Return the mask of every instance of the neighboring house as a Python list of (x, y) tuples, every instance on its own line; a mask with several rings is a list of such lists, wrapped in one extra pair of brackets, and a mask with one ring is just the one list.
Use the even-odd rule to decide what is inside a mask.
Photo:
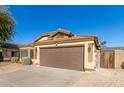
[(20, 54), (21, 58), (24, 57), (30, 57), (32, 60), (33, 64), (39, 64), (37, 65), (52, 67), (69, 69), (85, 71), (83, 70), (95, 70), (97, 66), (97, 62), (99, 57), (98, 58), (98, 54), (99, 50), (98, 51), (99, 44), (97, 36), (85, 35), (75, 35), (72, 33), (68, 31), (61, 29), (59, 29), (53, 32), (49, 32), (45, 34), (42, 35), (36, 39), (33, 43), (29, 44), (27, 44), (20, 46)]
[(18, 45), (10, 43), (0, 43), (0, 61), (10, 61), (11, 59), (11, 57), (19, 57), (19, 50)]
[(122, 61), (123, 63), (124, 61), (124, 47), (105, 47), (101, 49), (101, 59), (100, 66), (104, 68), (121, 68)]

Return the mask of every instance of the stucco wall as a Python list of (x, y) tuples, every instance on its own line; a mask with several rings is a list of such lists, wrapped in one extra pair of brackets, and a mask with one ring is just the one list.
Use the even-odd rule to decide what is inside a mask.
[(96, 49), (96, 58), (95, 56), (96, 60), (95, 59), (96, 63), (96, 67), (99, 68), (100, 68), (100, 54), (101, 54), (100, 50)]
[[(3, 50), (2, 48), (2, 53), (3, 59), (4, 61), (9, 60), (11, 60), (12, 54), (12, 52), (18, 52), (16, 53), (20, 52), (16, 49), (8, 49), (4, 48)], [(19, 54), (16, 55), (19, 56)]]
[(95, 44), (93, 46), (93, 62), (88, 62), (88, 45), (89, 43), (93, 43), (95, 42), (86, 42), (84, 43), (85, 47), (85, 64), (84, 62), (85, 66), (86, 71), (88, 69), (96, 69), (97, 65), (96, 61), (97, 63), (96, 58), (97, 60), (96, 55), (95, 49), (96, 50)]
[[(35, 47), (23, 47), (25, 48), (20, 48), (20, 50), (26, 49), (27, 51), (28, 49), (28, 56), (26, 57), (30, 57), (30, 51), (31, 49), (35, 49)], [(32, 59), (30, 60), (34, 63), (32, 64), (36, 64), (37, 60), (36, 62), (37, 59)], [(34, 52), (35, 54), (35, 51)], [(35, 55), (34, 54), (34, 56), (35, 56)], [(20, 60), (21, 62), (21, 59)]]
[[(96, 56), (97, 54), (95, 44), (93, 46), (93, 62), (88, 62), (88, 44), (90, 43), (94, 43), (94, 41), (88, 41), (84, 42), (80, 42), (70, 43), (58, 44), (58, 46), (67, 46), (71, 45), (69, 46), (78, 45), (84, 45), (85, 49), (83, 50), (85, 50), (84, 55), (85, 53), (84, 59), (84, 63), (85, 61), (84, 65), (85, 69), (95, 69), (97, 64), (96, 65), (97, 60)], [(35, 46), (36, 48), (37, 46), (37, 58), (35, 63), (37, 64), (41, 64), (39, 63), (40, 61), (40, 48), (47, 47), (54, 47), (57, 45), (55, 44), (51, 44), (53, 45), (49, 45)]]
[[(96, 49), (94, 41), (83, 41), (85, 42), (81, 42), (69, 43), (59, 44), (56, 46), (68, 46), (79, 45), (83, 45), (84, 47), (84, 53), (85, 57), (84, 55), (84, 60), (85, 64), (84, 62), (84, 67), (86, 70), (89, 69), (95, 69), (97, 67), (97, 63), (95, 62), (98, 62), (96, 54), (97, 56), (98, 54), (97, 55), (98, 51), (97, 49)], [(37, 58), (32, 60), (33, 62), (33, 64), (40, 64), (40, 48), (47, 47), (54, 47), (57, 45), (55, 44), (50, 44), (52, 45), (47, 45), (35, 46), (36, 49), (37, 47)], [(88, 62), (88, 44), (93, 44), (93, 62)], [(32, 49), (32, 47), (26, 47), (24, 48), (19, 48), (22, 49)]]
[(115, 68), (121, 68), (122, 61), (123, 63), (124, 61), (124, 50), (115, 50)]

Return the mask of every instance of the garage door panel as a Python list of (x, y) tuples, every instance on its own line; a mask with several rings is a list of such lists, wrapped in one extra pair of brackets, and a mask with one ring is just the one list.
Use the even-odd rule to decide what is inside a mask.
[(65, 47), (61, 48), (52, 48), (40, 49), (40, 64), (43, 66), (55, 67), (60, 68), (72, 69), (77, 70), (83, 70), (83, 64), (84, 66), (83, 61), (84, 61), (83, 58), (84, 54), (83, 56), (83, 49), (85, 48), (81, 47)]

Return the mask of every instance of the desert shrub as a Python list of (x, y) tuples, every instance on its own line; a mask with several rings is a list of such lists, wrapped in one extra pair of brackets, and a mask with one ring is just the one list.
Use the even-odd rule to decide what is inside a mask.
[(124, 62), (122, 62), (121, 67), (123, 70), (124, 68)]
[(19, 62), (19, 58), (17, 57), (12, 57), (11, 60), (12, 63), (18, 63)]
[(22, 57), (21, 62), (22, 64), (26, 65), (30, 65), (31, 63), (31, 59), (28, 57)]

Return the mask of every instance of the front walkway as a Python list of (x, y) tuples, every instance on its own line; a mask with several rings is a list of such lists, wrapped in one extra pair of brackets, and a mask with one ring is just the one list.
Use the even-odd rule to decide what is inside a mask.
[(85, 86), (83, 87), (92, 86), (98, 86), (96, 87), (105, 86), (124, 86), (124, 70), (120, 70), (106, 69), (98, 69), (98, 71), (92, 72), (85, 72), (69, 70), (54, 68), (46, 67), (31, 65), (29, 65), (25, 66), (20, 64), (2, 63), (5, 65), (0, 64), (0, 86), (9, 87), (13, 86), (14, 87), (22, 87), (27, 86), (25, 87), (32, 86), (53, 86), (51, 87), (58, 86), (78, 86)]

